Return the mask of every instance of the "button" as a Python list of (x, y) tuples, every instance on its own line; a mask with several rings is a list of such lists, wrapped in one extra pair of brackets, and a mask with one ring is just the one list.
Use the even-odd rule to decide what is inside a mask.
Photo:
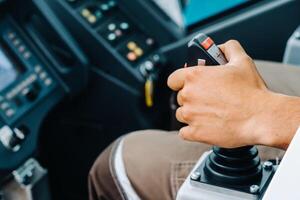
[(147, 61), (143, 64), (145, 64), (145, 69), (148, 71), (152, 71), (154, 67), (154, 65), (151, 61)]
[(148, 38), (146, 39), (146, 43), (148, 46), (152, 46), (154, 44), (154, 40), (152, 38)]
[(108, 26), (108, 30), (111, 31), (112, 31), (116, 30), (116, 26), (117, 28), (116, 24), (112, 23), (111, 22)]
[(205, 39), (201, 44), (202, 47), (206, 50), (208, 50), (214, 43), (212, 39), (208, 37), (208, 38)]
[(7, 102), (3, 102), (0, 106), (2, 110), (5, 110), (9, 108), (9, 104)]
[(112, 42), (116, 40), (117, 38), (115, 34), (114, 33), (110, 33), (107, 37), (108, 40)]
[(9, 32), (8, 34), (8, 38), (11, 40), (15, 38), (16, 36), (17, 35), (13, 32)]
[(14, 46), (18, 46), (21, 42), (19, 39), (15, 39), (12, 41)]
[(120, 30), (118, 29), (114, 32), (116, 36), (120, 38), (123, 34), (124, 33)]
[(21, 54), (22, 53), (25, 51), (25, 47), (26, 46), (23, 45), (19, 46), (18, 50)]
[(31, 57), (31, 53), (28, 51), (26, 51), (26, 53), (25, 51), (23, 55), (26, 60), (30, 58)]
[(152, 58), (153, 62), (157, 63), (160, 62), (161, 59), (159, 55), (157, 54), (153, 55)]
[(124, 22), (120, 24), (120, 28), (123, 30), (128, 30), (129, 28), (129, 24), (125, 22)]
[(91, 14), (89, 10), (87, 9), (83, 9), (81, 12), (81, 13), (83, 17), (87, 17)]
[(109, 8), (110, 8), (108, 4), (102, 4), (100, 7), (103, 12), (104, 10), (104, 12), (109, 10)]
[(110, 0), (110, 2), (109, 0), (107, 4), (111, 7), (109, 8), (112, 8), (116, 6), (116, 4), (115, 0)]
[(7, 117), (11, 117), (15, 114), (15, 110), (11, 108), (9, 109), (5, 112), (5, 113)]
[(87, 18), (87, 19), (90, 24), (92, 24), (96, 23), (97, 19), (94, 15), (92, 15)]
[(41, 66), (40, 65), (36, 65), (34, 68), (35, 72), (38, 73), (41, 71)]
[(39, 76), (40, 78), (40, 79), (44, 80), (47, 76), (47, 73), (45, 72), (41, 72)]
[(132, 50), (136, 49), (137, 46), (135, 42), (130, 42), (127, 44), (127, 48), (130, 50)]
[(131, 52), (130, 51), (127, 55), (127, 59), (130, 61), (132, 61), (132, 62), (137, 60), (137, 57), (135, 53)]
[(134, 48), (134, 53), (139, 57), (140, 57), (144, 54), (142, 49), (140, 48), (136, 48), (135, 50)]
[(47, 78), (44, 83), (45, 83), (46, 86), (50, 86), (52, 83), (52, 79), (48, 78)]

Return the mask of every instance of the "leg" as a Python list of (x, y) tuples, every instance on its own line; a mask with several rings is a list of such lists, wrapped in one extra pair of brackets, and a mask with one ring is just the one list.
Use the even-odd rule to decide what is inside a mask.
[[(199, 157), (203, 152), (209, 149), (209, 146), (203, 144), (187, 142), (180, 139), (175, 132), (173, 133), (158, 131), (140, 131), (128, 135), (123, 138), (123, 147), (122, 151), (123, 159), (126, 171), (126, 175), (130, 181), (132, 187), (137, 194), (142, 199), (174, 199), (177, 191), (186, 176), (192, 168)], [(120, 180), (116, 180), (116, 175), (113, 164), (114, 154), (120, 141), (115, 142), (102, 153), (96, 161), (90, 172), (89, 181), (90, 200), (102, 199), (127, 199), (126, 195), (120, 185)]]
[[(171, 133), (159, 131), (140, 131), (128, 135), (123, 138), (123, 143), (122, 154), (127, 177), (133, 190), (140, 199), (175, 199), (176, 194), (181, 185), (204, 151), (209, 149), (209, 145), (184, 141), (179, 138), (175, 132)], [(128, 199), (128, 195), (120, 183), (121, 182), (116, 175), (115, 168), (113, 161), (115, 157), (114, 155), (118, 146), (120, 145), (120, 140), (118, 140), (102, 153), (95, 163), (90, 173), (89, 182), (90, 200), (103, 199)], [(263, 159), (274, 158), (278, 156), (282, 156), (283, 151), (265, 147), (259, 147), (260, 153)]]

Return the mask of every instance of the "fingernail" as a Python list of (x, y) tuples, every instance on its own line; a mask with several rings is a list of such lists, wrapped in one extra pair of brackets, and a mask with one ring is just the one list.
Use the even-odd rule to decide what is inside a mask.
[(198, 59), (198, 66), (204, 66), (206, 64), (206, 60), (202, 59)]
[(187, 67), (187, 63), (185, 63), (184, 66), (185, 69)]

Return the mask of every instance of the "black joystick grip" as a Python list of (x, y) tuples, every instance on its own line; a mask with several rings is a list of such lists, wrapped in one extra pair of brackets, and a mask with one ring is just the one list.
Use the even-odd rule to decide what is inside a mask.
[[(204, 168), (204, 175), (207, 182), (212, 184), (217, 185), (232, 187), (238, 187), (242, 186), (255, 184), (260, 182), (262, 175), (262, 171), (261, 162), (259, 157), (257, 148), (253, 146), (244, 147), (229, 149), (214, 147), (212, 153), (207, 157)], [(215, 44), (212, 39), (208, 37), (204, 34), (199, 34), (190, 41), (188, 45), (188, 66), (193, 66), (197, 65), (198, 59), (203, 59), (206, 61), (206, 65), (223, 65), (227, 63), (227, 62), (222, 52)]]
[(212, 183), (217, 185), (228, 186), (244, 186), (256, 184), (260, 183), (262, 175), (262, 169), (260, 159), (258, 155), (258, 151), (256, 147), (252, 146), (249, 146), (232, 149), (226, 149), (217, 147), (213, 147), (213, 152), (208, 156), (204, 167), (204, 171), (205, 179)]

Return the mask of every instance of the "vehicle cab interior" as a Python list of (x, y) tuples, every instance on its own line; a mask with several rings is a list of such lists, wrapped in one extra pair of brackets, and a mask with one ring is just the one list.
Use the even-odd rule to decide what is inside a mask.
[(165, 130), (178, 130), (181, 125), (175, 118), (176, 105), (173, 92), (167, 87), (167, 78), (171, 73), (185, 65), (188, 55), (188, 42), (200, 32), (212, 37), (217, 45), (232, 39), (238, 40), (253, 59), (296, 65), (300, 65), (300, 0), (237, 0), (227, 1), (217, 0), (213, 1), (205, 0), (114, 0), (0, 0), (0, 200), (69, 200), (81, 200), (88, 199), (87, 176), (94, 162), (99, 155), (108, 145), (121, 136), (136, 130), (156, 129)]

